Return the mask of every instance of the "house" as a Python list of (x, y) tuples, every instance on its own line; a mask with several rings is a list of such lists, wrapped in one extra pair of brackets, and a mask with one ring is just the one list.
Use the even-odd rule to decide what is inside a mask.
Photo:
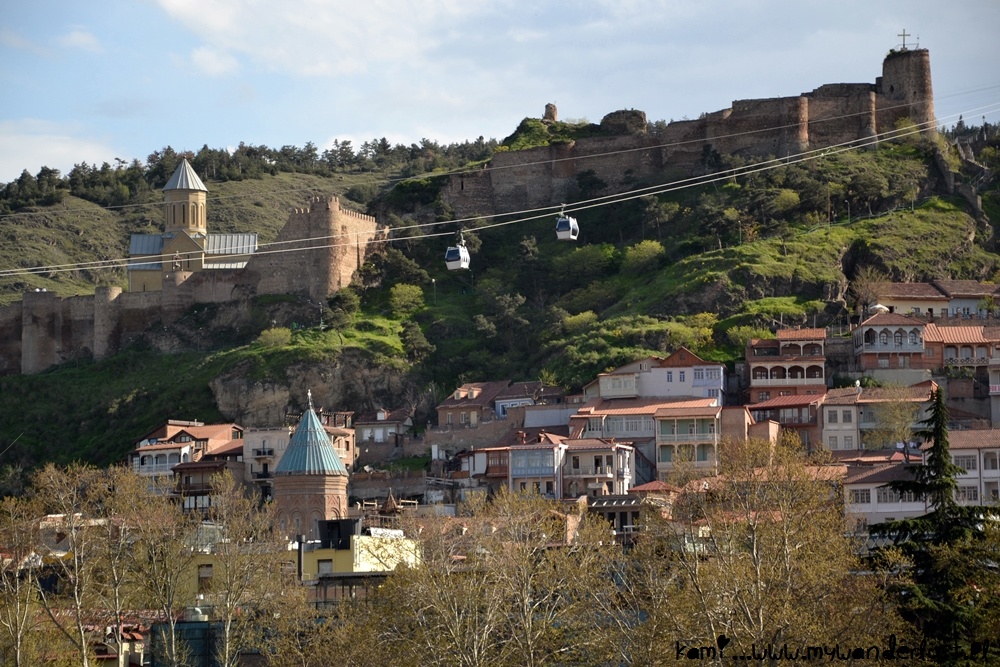
[(413, 425), (412, 418), (409, 410), (404, 408), (391, 411), (380, 408), (371, 413), (363, 413), (352, 420), (358, 444), (369, 442), (380, 443), (389, 442), (398, 443), (399, 438), (410, 433)]
[(913, 315), (930, 318), (983, 318), (993, 313), (1000, 298), (1000, 286), (992, 284), (968, 280), (936, 280), (929, 283), (879, 283), (874, 286), (874, 292), (877, 296), (877, 307), (884, 308), (887, 312), (904, 315)]
[(750, 403), (761, 403), (780, 396), (819, 395), (826, 393), (827, 383), (825, 366), (826, 330), (819, 328), (803, 329), (784, 329), (777, 331), (775, 339), (751, 339), (747, 344), (746, 359), (749, 375)]
[(1000, 502), (1000, 429), (949, 431), (949, 447), (953, 463), (966, 471), (957, 477), (958, 485), (956, 492), (956, 500), (961, 504), (989, 504)]
[(718, 363), (705, 361), (682, 346), (666, 358), (650, 357), (632, 362), (607, 373), (600, 374), (596, 379), (585, 386), (583, 392), (586, 399), (644, 398), (657, 397), (663, 398), (692, 397), (716, 399), (718, 406), (723, 404), (725, 381), (725, 365)]
[(494, 399), (494, 409), (497, 418), (505, 418), (509, 410), (516, 407), (525, 406), (562, 404), (564, 395), (563, 389), (545, 385), (538, 381), (530, 381), (528, 382), (514, 382), (497, 394)]
[(455, 390), (447, 399), (437, 406), (439, 428), (458, 428), (475, 427), (482, 421), (492, 420), (497, 412), (494, 406), (494, 399), (511, 385), (508, 379), (503, 381), (466, 383)]
[(821, 442), (827, 450), (869, 449), (873, 446), (892, 446), (896, 443), (874, 441), (891, 424), (885, 423), (899, 417), (893, 414), (895, 405), (904, 404), (913, 405), (910, 427), (911, 431), (918, 429), (921, 422), (929, 416), (932, 395), (938, 385), (931, 380), (907, 387), (857, 387), (832, 389), (826, 396), (821, 408)]
[(593, 438), (583, 439), (565, 440), (562, 477), (563, 482), (558, 497), (572, 499), (584, 495), (591, 497), (626, 495), (635, 484), (637, 471), (636, 450), (631, 444), (610, 439)]
[(861, 371), (899, 369), (932, 369), (942, 366), (940, 358), (936, 359), (925, 356), (924, 332), (927, 324), (920, 319), (887, 312), (880, 312), (861, 322), (852, 334), (854, 354)]
[(160, 478), (168, 478), (172, 476), (172, 470), (177, 464), (198, 461), (204, 456), (224, 448), (231, 448), (238, 440), (241, 447), (244, 433), (244, 429), (235, 423), (207, 424), (196, 421), (168, 420), (134, 442), (135, 449), (127, 456), (129, 464), (139, 475), (149, 478), (151, 483)]
[(183, 159), (163, 189), (165, 198), (165, 230), (163, 234), (132, 234), (130, 241), (128, 266), (129, 292), (162, 291), (166, 277), (183, 271), (193, 273), (217, 269), (240, 269), (245, 267), (249, 258), (257, 249), (257, 233), (208, 234), (207, 229), (206, 204), (207, 189), (188, 161)]
[(202, 456), (199, 460), (181, 463), (174, 466), (172, 470), (175, 481), (175, 491), (180, 500), (185, 511), (207, 514), (213, 503), (212, 498), (214, 493), (213, 482), (216, 475), (229, 474), (241, 485), (246, 485), (245, 474), (245, 467), (243, 462), (244, 444), (243, 440), (236, 440)]
[(657, 409), (653, 416), (656, 427), (656, 467), (658, 478), (663, 479), (672, 471), (683, 465), (709, 469), (714, 472), (718, 464), (718, 447), (722, 431), (722, 420), (723, 408), (719, 406), (664, 406)]
[(824, 394), (779, 396), (765, 401), (751, 404), (747, 406), (756, 422), (773, 421), (777, 422), (781, 429), (795, 432), (804, 446), (809, 450), (815, 445), (821, 444), (819, 422), (819, 413), (824, 400)]

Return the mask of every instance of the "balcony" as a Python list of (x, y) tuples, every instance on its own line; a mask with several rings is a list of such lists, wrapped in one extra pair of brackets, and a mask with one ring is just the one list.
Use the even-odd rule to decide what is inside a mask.
[(538, 466), (534, 467), (515, 467), (511, 469), (511, 477), (554, 477), (556, 474), (556, 470), (551, 466)]
[(254, 480), (267, 480), (272, 478), (272, 472), (254, 472), (253, 475)]
[(592, 477), (610, 477), (614, 475), (614, 466), (597, 466), (570, 468), (564, 468), (564, 475), (569, 476)]
[(617, 479), (631, 479), (631, 471), (628, 467), (617, 468)]
[(923, 343), (912, 344), (908, 343), (897, 344), (893, 343), (882, 344), (880, 343), (864, 343), (860, 346), (855, 346), (856, 352), (860, 351), (866, 353), (898, 353), (921, 354), (925, 351)]
[(825, 385), (826, 381), (824, 377), (797, 378), (751, 378), (751, 387), (771, 387), (792, 386)]
[(695, 443), (706, 443), (716, 444), (718, 440), (718, 434), (714, 432), (701, 432), (702, 433), (657, 434), (656, 438), (657, 442), (667, 442), (672, 443), (676, 442)]
[(989, 358), (984, 356), (982, 357), (945, 357), (944, 362), (944, 366), (985, 366), (989, 364)]
[(256, 448), (252, 450), (254, 458), (269, 458), (274, 456), (274, 448)]
[(179, 462), (175, 462), (171, 463), (150, 464), (140, 465), (134, 465), (133, 468), (139, 475), (161, 475), (171, 472), (173, 467), (179, 464)]

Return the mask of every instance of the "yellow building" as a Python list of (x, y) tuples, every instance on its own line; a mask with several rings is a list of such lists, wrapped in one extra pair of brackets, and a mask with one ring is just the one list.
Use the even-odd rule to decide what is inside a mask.
[(168, 276), (180, 283), (191, 274), (207, 270), (225, 270), (242, 269), (257, 248), (257, 233), (211, 234), (207, 232), (206, 202), (208, 190), (187, 160), (183, 159), (163, 189), (165, 201), (163, 234), (132, 234), (130, 241), (128, 269), (130, 292), (161, 291)]

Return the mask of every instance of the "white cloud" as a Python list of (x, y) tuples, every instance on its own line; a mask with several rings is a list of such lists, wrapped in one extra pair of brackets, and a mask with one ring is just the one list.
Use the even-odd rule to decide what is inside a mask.
[(83, 162), (100, 164), (106, 161), (111, 163), (118, 154), (113, 148), (97, 139), (78, 136), (78, 129), (71, 126), (37, 120), (30, 119), (17, 121), (0, 121), (0, 184), (16, 180), (25, 169), (34, 175), (44, 166), (60, 170), (65, 175), (76, 164)]
[(18, 50), (25, 51), (39, 55), (45, 55), (45, 50), (34, 42), (11, 30), (4, 28), (0, 30), (0, 46)]
[(200, 47), (193, 50), (191, 54), (191, 60), (194, 66), (206, 74), (212, 76), (221, 76), (233, 72), (238, 69), (238, 63), (236, 59), (228, 53), (218, 51), (208, 47)]
[(68, 33), (58, 38), (58, 43), (65, 48), (77, 49), (93, 53), (102, 53), (104, 49), (97, 37), (87, 30), (80, 28), (76, 28)]

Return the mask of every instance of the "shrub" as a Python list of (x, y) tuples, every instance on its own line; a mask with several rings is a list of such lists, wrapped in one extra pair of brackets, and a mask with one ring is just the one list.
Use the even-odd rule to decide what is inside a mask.
[(265, 347), (281, 347), (289, 345), (292, 337), (292, 333), (290, 329), (286, 327), (276, 327), (263, 330), (257, 339), (257, 343)]
[(401, 319), (405, 318), (414, 312), (424, 307), (424, 300), (423, 291), (419, 286), (407, 284), (397, 284), (392, 287), (390, 291), (389, 303), (394, 317)]
[(620, 272), (626, 275), (635, 277), (659, 268), (659, 263), (665, 254), (664, 246), (656, 240), (645, 240), (626, 249)]

